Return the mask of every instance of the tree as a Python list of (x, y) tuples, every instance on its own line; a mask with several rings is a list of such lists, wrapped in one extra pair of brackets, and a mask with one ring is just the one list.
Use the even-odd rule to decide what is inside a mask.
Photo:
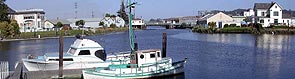
[(186, 27), (188, 25), (186, 23), (182, 23), (181, 26), (182, 27)]
[(13, 36), (16, 36), (21, 34), (20, 29), (19, 31), (20, 28), (16, 20), (11, 20), (10, 23), (10, 27), (13, 27)]
[(103, 26), (105, 29), (105, 23), (104, 22), (100, 22), (99, 25), (99, 26)]
[(57, 22), (56, 26), (59, 28), (63, 27), (64, 26), (62, 22)]
[(209, 22), (208, 24), (209, 28), (213, 28), (212, 29), (216, 27), (216, 25), (217, 27), (216, 22)]
[(0, 0), (0, 22), (5, 21), (9, 22), (10, 21), (8, 17), (8, 7), (4, 2), (7, 0)]
[(112, 28), (116, 28), (117, 27), (116, 24), (111, 24), (110, 27)]
[(14, 37), (20, 34), (18, 23), (14, 20), (11, 20), (10, 23), (6, 22), (7, 21), (0, 22), (0, 28), (1, 34), (1, 38)]
[(106, 12), (105, 17), (111, 17), (111, 16), (108, 12), (107, 14)]
[[(83, 20), (79, 20), (77, 21), (76, 21), (75, 25), (80, 27), (78, 28), (80, 29), (81, 26), (83, 29), (85, 24), (85, 21)], [(82, 37), (84, 34), (84, 29), (82, 31)]]
[(79, 20), (77, 21), (76, 21), (75, 25), (78, 26), (80, 27), (78, 28), (82, 27), (82, 29), (85, 24), (85, 21), (83, 20)]
[(111, 15), (111, 17), (118, 17), (115, 15)]

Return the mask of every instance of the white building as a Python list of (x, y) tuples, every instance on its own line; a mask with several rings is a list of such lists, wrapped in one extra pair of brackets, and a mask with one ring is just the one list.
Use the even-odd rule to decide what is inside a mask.
[[(273, 3), (255, 3), (254, 8), (254, 17), (252, 18), (256, 18), (253, 20), (258, 23), (262, 24), (263, 27), (267, 27), (271, 25), (284, 25), (291, 24), (291, 17), (284, 17), (283, 9), (280, 5), (275, 2), (271, 2)], [(248, 17), (251, 17), (249, 16), (245, 15)], [(247, 12), (246, 13), (247, 15)]]
[(99, 28), (103, 26), (99, 26), (99, 22), (103, 19), (99, 18), (79, 18), (77, 19), (67, 19), (67, 21), (71, 23), (70, 26), (74, 29), (78, 29), (79, 26), (76, 26), (76, 21), (80, 20), (84, 20), (85, 22), (85, 23), (84, 27), (87, 28)]
[(254, 16), (255, 14), (254, 10), (253, 9), (249, 9), (246, 11), (244, 11), (244, 16), (246, 17), (250, 16)]
[(45, 17), (44, 18), (45, 14), (45, 13), (43, 9), (28, 9), (24, 10), (16, 10), (15, 13), (11, 13), (9, 14), (10, 18), (16, 20), (18, 23), (20, 28), (20, 32), (28, 32), (41, 31), (45, 31), (44, 25)]
[(237, 24), (235, 25), (240, 26), (240, 22), (234, 20), (232, 17), (221, 12), (220, 12), (216, 14), (210, 14), (206, 15), (200, 19), (199, 18), (198, 23), (199, 25), (207, 27), (209, 22), (216, 22), (217, 29), (218, 28), (223, 28), (225, 24), (229, 24), (227, 25), (233, 24)]
[[(104, 26), (109, 27), (110, 27), (111, 24), (114, 24), (118, 27), (124, 27), (125, 23), (125, 21), (120, 17), (107, 17), (103, 18), (100, 22), (103, 22), (104, 24)], [(102, 27), (102, 26), (101, 25), (101, 27)]]

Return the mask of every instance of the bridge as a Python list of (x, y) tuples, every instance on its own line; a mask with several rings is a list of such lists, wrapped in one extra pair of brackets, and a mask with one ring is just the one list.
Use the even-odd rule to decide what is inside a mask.
[(194, 27), (191, 26), (181, 27), (181, 23), (145, 23), (146, 26), (161, 26), (166, 28), (167, 29), (183, 29), (188, 28), (192, 29)]

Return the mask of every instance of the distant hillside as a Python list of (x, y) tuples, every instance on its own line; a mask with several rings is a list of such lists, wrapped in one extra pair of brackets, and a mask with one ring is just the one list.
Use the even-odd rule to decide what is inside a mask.
[(232, 11), (225, 11), (217, 10), (213, 10), (209, 12), (206, 13), (209, 14), (215, 14), (221, 12), (222, 12), (228, 15), (233, 16), (243, 16), (243, 12), (247, 10), (248, 9), (236, 9)]

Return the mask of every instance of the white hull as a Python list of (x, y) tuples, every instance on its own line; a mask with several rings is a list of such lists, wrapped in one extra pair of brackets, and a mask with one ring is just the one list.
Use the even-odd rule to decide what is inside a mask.
[(186, 61), (184, 60), (185, 61), (181, 61), (173, 63), (172, 66), (171, 66), (167, 68), (162, 68), (158, 69), (154, 66), (148, 67), (143, 68), (139, 70), (138, 68), (125, 68), (114, 70), (104, 70), (98, 69), (94, 70), (92, 69), (84, 70), (82, 71), (84, 79), (130, 79), (147, 78), (156, 78), (168, 76), (175, 75), (179, 74), (184, 73), (184, 69)]
[[(63, 69), (84, 69), (88, 68), (101, 67), (106, 67), (112, 63), (108, 62), (90, 62), (92, 63), (88, 62), (64, 62), (63, 67)], [(46, 63), (40, 63), (25, 61), (23, 61), (24, 64), (28, 71), (38, 71), (53, 70), (58, 70), (59, 66), (58, 62)]]
[(96, 75), (92, 74), (88, 74), (84, 72), (86, 71), (83, 71), (83, 78), (86, 79), (133, 79), (148, 78), (155, 79), (159, 77), (161, 78), (162, 77), (168, 76), (175, 75), (179, 74), (184, 73), (184, 67), (180, 67), (182, 68), (179, 68), (169, 71), (161, 73), (156, 73), (152, 75), (144, 76), (139, 76), (141, 75), (136, 76), (124, 77), (115, 77), (101, 76)]

